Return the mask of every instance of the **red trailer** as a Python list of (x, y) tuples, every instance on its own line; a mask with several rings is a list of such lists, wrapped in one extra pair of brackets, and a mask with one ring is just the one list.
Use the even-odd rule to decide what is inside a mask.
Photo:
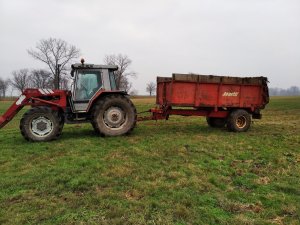
[(197, 116), (206, 116), (208, 124), (213, 127), (226, 127), (231, 131), (240, 132), (249, 130), (251, 122), (251, 117), (254, 119), (261, 119), (260, 109), (261, 111), (269, 101), (268, 87), (267, 84), (268, 81), (266, 77), (234, 77), (207, 75), (181, 74), (173, 74), (172, 77), (157, 77), (157, 94), (156, 101), (158, 107), (150, 110), (152, 113), (152, 119), (168, 119), (170, 115)]

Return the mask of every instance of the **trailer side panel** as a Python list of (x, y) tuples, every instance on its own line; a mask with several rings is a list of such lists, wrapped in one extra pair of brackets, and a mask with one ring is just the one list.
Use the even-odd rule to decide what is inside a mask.
[(262, 109), (268, 103), (269, 99), (267, 83), (267, 77), (249, 77), (245, 78), (237, 77), (230, 77), (206, 75), (174, 74), (172, 78), (158, 77), (157, 80), (157, 104), (167, 106), (176, 106), (202, 108), (208, 107), (221, 108), (246, 108), (252, 111), (256, 109)]

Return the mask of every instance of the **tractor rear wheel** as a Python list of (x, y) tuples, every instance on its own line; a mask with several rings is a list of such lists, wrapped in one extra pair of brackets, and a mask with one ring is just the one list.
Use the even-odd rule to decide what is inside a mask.
[(209, 126), (216, 128), (221, 128), (225, 127), (226, 123), (226, 119), (224, 118), (207, 117), (206, 117), (207, 122)]
[(243, 132), (247, 131), (250, 127), (251, 121), (251, 117), (249, 113), (245, 110), (241, 109), (238, 109), (231, 112), (228, 118), (227, 127), (230, 131), (237, 132)]
[(92, 114), (92, 124), (96, 132), (102, 136), (117, 136), (127, 134), (131, 132), (134, 128), (136, 124), (137, 115), (136, 114), (136, 108), (127, 96), (112, 94), (98, 100), (93, 109)]
[(64, 123), (63, 117), (61, 117), (57, 111), (55, 111), (48, 107), (41, 106), (32, 108), (25, 113), (22, 118), (20, 122), (20, 129), (22, 134), (26, 140), (36, 142), (50, 141), (56, 139), (61, 135)]

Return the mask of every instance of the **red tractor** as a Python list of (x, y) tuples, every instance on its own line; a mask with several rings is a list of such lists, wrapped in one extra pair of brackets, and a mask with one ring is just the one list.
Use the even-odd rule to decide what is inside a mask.
[(117, 90), (114, 73), (118, 68), (118, 66), (86, 64), (82, 63), (80, 64), (73, 64), (71, 74), (74, 79), (71, 91), (65, 90), (37, 89), (26, 89), (22, 94), (7, 111), (3, 116), (0, 116), (0, 128), (6, 125), (24, 106), (29, 105), (32, 107), (23, 116), (20, 122), (20, 130), (25, 139), (31, 141), (48, 141), (56, 139), (61, 135), (64, 123), (91, 123), (95, 131), (102, 136), (116, 136), (126, 134), (132, 131), (135, 126), (137, 117), (135, 107), (125, 92)]

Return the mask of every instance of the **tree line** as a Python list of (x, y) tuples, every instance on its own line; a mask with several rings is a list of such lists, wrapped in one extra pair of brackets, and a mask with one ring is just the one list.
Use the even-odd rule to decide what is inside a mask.
[[(72, 45), (61, 39), (51, 38), (43, 39), (38, 42), (34, 48), (27, 50), (28, 54), (35, 59), (43, 63), (47, 69), (35, 69), (31, 70), (27, 68), (20, 69), (12, 72), (10, 79), (4, 79), (0, 77), (0, 97), (5, 97), (9, 87), (20, 92), (27, 88), (38, 88), (61, 89), (69, 89), (70, 80), (69, 73), (71, 63), (78, 59), (81, 54), (80, 50), (76, 46)], [(133, 95), (137, 95), (138, 91), (134, 89), (129, 79), (130, 77), (137, 78), (137, 73), (129, 69), (133, 61), (126, 55), (120, 54), (111, 54), (105, 56), (103, 60), (104, 64), (111, 65), (117, 65), (118, 69), (115, 74), (116, 85), (117, 89), (125, 91)], [(286, 89), (280, 88), (269, 88), (269, 92), (270, 96), (287, 96), (300, 95), (300, 88), (296, 86), (292, 86)], [(153, 81), (146, 84), (146, 90), (149, 94), (151, 96), (156, 92), (156, 85)]]
[(12, 72), (12, 76), (10, 79), (4, 80), (1, 82), (6, 84), (1, 90), (1, 96), (5, 96), (5, 93), (9, 85), (11, 88), (20, 92), (27, 88), (43, 88), (60, 89), (60, 87), (63, 89), (68, 89), (69, 79), (67, 73), (73, 60), (77, 59), (80, 54), (80, 50), (76, 47), (67, 43), (67, 42), (61, 39), (50, 38), (40, 40), (36, 45), (34, 49), (27, 50), (28, 54), (35, 59), (45, 64), (47, 69), (36, 69), (32, 70), (25, 68), (18, 70)]
[(269, 88), (269, 95), (272, 96), (296, 96), (300, 95), (300, 88), (296, 86), (292, 86), (286, 89), (280, 88), (275, 87), (277, 88)]
[[(5, 97), (9, 86), (12, 90), (16, 90), (21, 93), (25, 88), (38, 88), (61, 89), (69, 89), (70, 80), (69, 73), (71, 63), (78, 59), (81, 54), (80, 50), (76, 46), (72, 45), (61, 39), (50, 38), (41, 40), (36, 44), (35, 48), (27, 50), (28, 54), (35, 59), (45, 64), (47, 69), (35, 69), (31, 70), (27, 68), (20, 69), (12, 72), (10, 79), (4, 79), (0, 77), (0, 97)], [(103, 63), (109, 65), (117, 65), (119, 70), (115, 71), (116, 88), (125, 91), (132, 95), (137, 95), (138, 91), (134, 89), (129, 79), (130, 77), (137, 78), (137, 73), (129, 69), (133, 61), (126, 55), (120, 54), (112, 54), (104, 56)], [(280, 88), (269, 88), (269, 96), (293, 96), (300, 95), (300, 88), (296, 86), (292, 86), (286, 89)], [(156, 92), (156, 85), (153, 81), (146, 84), (146, 90), (149, 94), (151, 96)]]
[[(16, 90), (21, 93), (25, 88), (38, 88), (61, 89), (69, 89), (70, 78), (68, 75), (71, 63), (78, 59), (81, 54), (80, 50), (76, 46), (72, 45), (61, 39), (50, 38), (48, 39), (43, 39), (38, 42), (34, 48), (27, 50), (29, 56), (43, 63), (47, 69), (35, 69), (31, 70), (27, 68), (20, 69), (12, 72), (10, 79), (6, 79), (0, 78), (0, 96), (5, 97), (9, 86), (14, 90)], [(133, 95), (137, 95), (137, 90), (132, 89), (132, 84), (129, 80), (129, 77), (135, 77), (137, 76), (135, 72), (130, 70), (130, 65), (132, 64), (132, 60), (126, 55), (120, 54), (111, 54), (105, 56), (103, 60), (104, 64), (111, 65), (117, 65), (119, 70), (115, 71), (116, 89), (123, 90)], [(152, 82), (148, 84), (148, 85), (146, 90), (152, 95), (155, 89)]]

